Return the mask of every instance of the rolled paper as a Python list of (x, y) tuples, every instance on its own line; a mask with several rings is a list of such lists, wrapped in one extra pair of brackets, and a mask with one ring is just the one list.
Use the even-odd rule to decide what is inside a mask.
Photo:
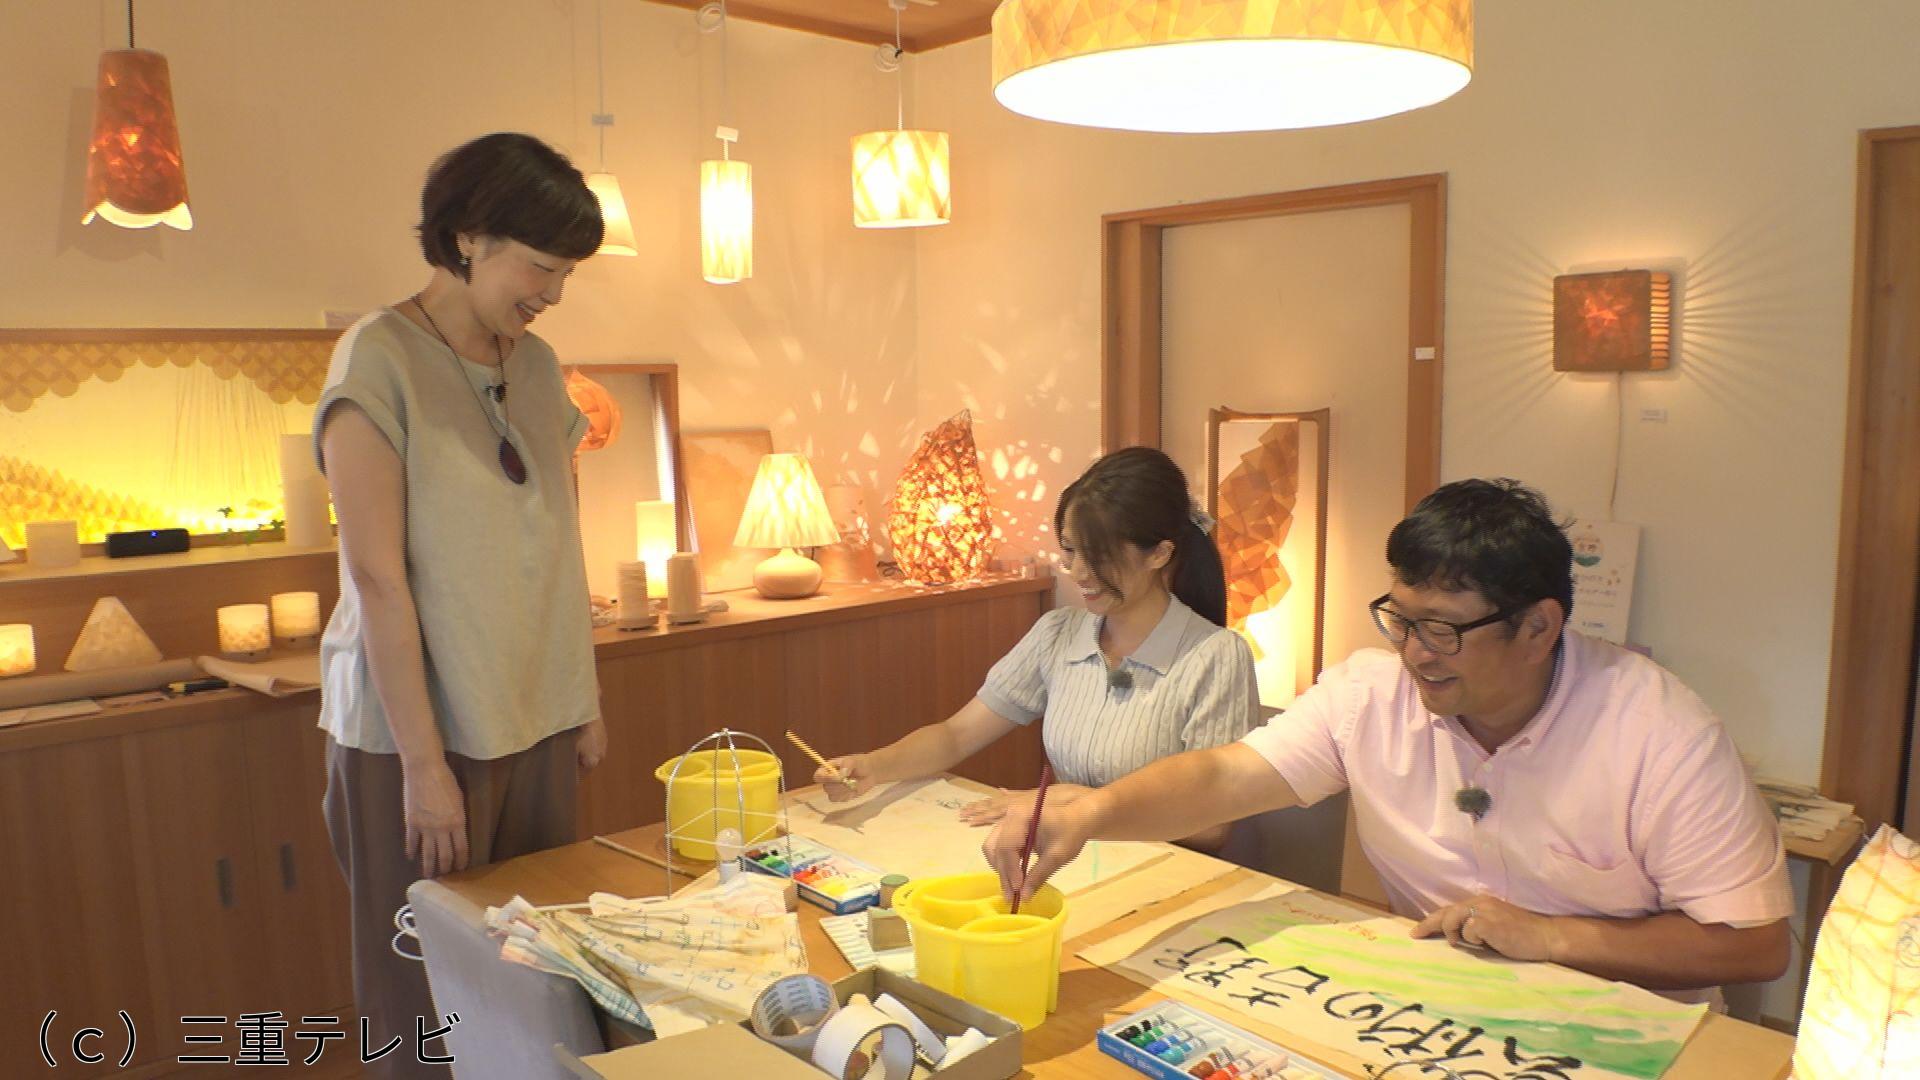
[(171, 682), (199, 677), (202, 673), (193, 659), (177, 659), (156, 664), (80, 673), (35, 674), (0, 682), (0, 709), (12, 709), (72, 700), (160, 688)]
[(271, 645), (268, 605), (255, 603), (224, 606), (217, 610), (218, 631), (220, 652), (230, 657), (253, 657), (266, 653)]
[(307, 591), (275, 594), (269, 598), (273, 637), (286, 644), (295, 645), (309, 644), (318, 637), (321, 627), (319, 596), (316, 592)]
[(24, 527), (27, 542), (28, 562), (34, 567), (44, 569), (57, 569), (76, 565), (80, 558), (77, 522), (67, 521), (27, 522)]

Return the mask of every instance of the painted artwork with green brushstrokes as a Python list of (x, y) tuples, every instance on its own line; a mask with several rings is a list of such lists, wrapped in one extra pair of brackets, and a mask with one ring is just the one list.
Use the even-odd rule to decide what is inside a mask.
[(1442, 1067), (1467, 1080), (1655, 1080), (1673, 1063), (1705, 1012), (1705, 1006), (1680, 1004), (1633, 986), (1599, 980), (1547, 965), (1509, 961), (1492, 954), (1409, 937), (1405, 923), (1384, 918), (1351, 919), (1356, 909), (1307, 894), (1293, 894), (1213, 911), (1160, 938), (1122, 964), (1324, 1046), (1341, 1049), (1367, 1062), (1375, 1077), (1445, 1076)]

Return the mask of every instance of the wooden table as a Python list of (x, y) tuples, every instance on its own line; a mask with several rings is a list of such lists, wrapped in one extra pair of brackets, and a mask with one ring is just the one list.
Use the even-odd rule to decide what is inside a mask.
[[(1024, 1034), (1025, 1076), (1055, 1080), (1122, 1079), (1141, 1075), (1100, 1052), (1093, 1040), (1097, 1027), (1166, 997), (1119, 974), (1089, 964), (1074, 954), (1078, 948), (1120, 934), (1197, 899), (1262, 874), (1238, 870), (1068, 942), (1063, 960), (1058, 1011), (1043, 1025)], [(659, 895), (668, 888), (665, 867), (612, 850), (588, 840), (444, 878), (445, 885), (477, 904), (498, 904), (517, 893), (536, 905), (577, 902), (594, 890), (630, 896)], [(1781, 1033), (1710, 1013), (1662, 1080), (1782, 1080), (1788, 1073), (1793, 1041)], [(800, 903), (801, 925), (811, 970), (831, 982), (852, 971), (818, 923), (826, 913), (810, 903)], [(662, 826), (656, 824), (612, 835), (607, 838), (641, 853), (656, 852), (662, 840)], [(1232, 1022), (1258, 1032), (1261, 1026), (1235, 1015)], [(679, 876), (675, 888), (692, 877)]]

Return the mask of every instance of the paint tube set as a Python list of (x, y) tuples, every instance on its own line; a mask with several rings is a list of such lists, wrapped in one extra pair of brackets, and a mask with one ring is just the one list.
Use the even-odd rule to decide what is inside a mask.
[(1101, 1028), (1096, 1041), (1102, 1052), (1157, 1080), (1338, 1080), (1339, 1072), (1219, 1020), (1184, 1003), (1168, 999)]
[(782, 838), (743, 852), (739, 864), (750, 871), (793, 880), (801, 898), (838, 915), (850, 914), (873, 906), (879, 899), (884, 872), (823, 845), (789, 834)]

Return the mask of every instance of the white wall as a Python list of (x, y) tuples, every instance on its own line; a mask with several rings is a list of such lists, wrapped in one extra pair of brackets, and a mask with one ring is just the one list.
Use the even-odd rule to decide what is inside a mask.
[[(427, 277), (412, 233), (424, 169), (442, 150), (488, 130), (525, 130), (555, 143), (590, 172), (596, 161), (594, 4), (587, 0), (339, 0), (263, 3), (252, 0), (145, 0), (137, 5), (138, 41), (170, 59), (196, 225), (190, 233), (78, 225), (97, 53), (126, 45), (122, 0), (9, 0), (0, 10), (0, 98), (8, 104), (0, 182), (0, 227), (9, 255), (0, 262), (0, 326), (320, 326), (323, 310), (360, 311), (410, 295)], [(716, 154), (719, 38), (697, 33), (692, 12), (636, 0), (606, 0), (607, 107), (617, 118), (605, 151), (635, 217), (641, 256), (587, 260), (539, 330), (568, 362), (663, 361), (681, 365), (683, 422), (690, 428), (772, 426), (776, 448), (809, 452), (822, 479), (889, 485), (915, 436), (912, 237), (854, 230), (848, 186), (848, 137), (891, 121), (893, 82), (874, 68), (871, 48), (737, 21), (731, 34), (731, 93), (742, 138), (736, 155), (755, 164), (758, 223), (755, 279), (732, 287), (705, 285), (698, 273), (697, 161)]]
[[(1581, 268), (1657, 265), (1677, 269), (1682, 296), (1676, 367), (1664, 374), (1629, 376), (1617, 516), (1645, 527), (1632, 632), (1719, 710), (1745, 751), (1766, 771), (1803, 780), (1818, 776), (1833, 592), (1849, 319), (1856, 130), (1920, 121), (1920, 81), (1913, 78), (1920, 4), (1879, 0), (1818, 7), (1778, 0), (1735, 5), (1632, 1), (1604, 5), (1483, 0), (1478, 6), (1477, 76), (1455, 100), (1409, 116), (1325, 131), (1232, 136), (1160, 136), (1063, 128), (1013, 116), (991, 100), (988, 43), (979, 40), (931, 53), (918, 68), (927, 124), (952, 131), (956, 221), (919, 239), (919, 409), (929, 416), (971, 399), (983, 406), (982, 444), (1038, 465), (1002, 503), (1007, 538), (1022, 549), (1050, 545), (1038, 510), (1097, 451), (1101, 213), (1430, 172), (1450, 175), (1442, 478), (1506, 473), (1534, 483), (1567, 512), (1605, 512), (1616, 417), (1610, 378), (1557, 376), (1551, 369), (1550, 281), (1555, 274)], [(1668, 409), (1665, 425), (1634, 421), (1642, 405)]]

